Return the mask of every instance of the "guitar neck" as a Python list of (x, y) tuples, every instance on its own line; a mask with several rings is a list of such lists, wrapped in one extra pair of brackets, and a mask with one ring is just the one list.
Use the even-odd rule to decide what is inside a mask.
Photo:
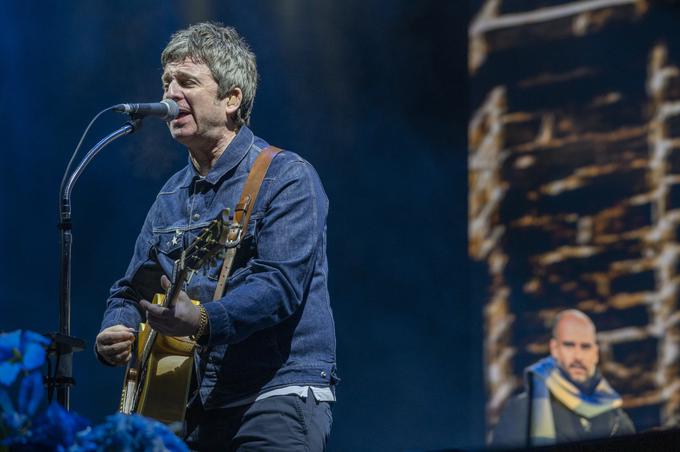
[(186, 268), (182, 268), (182, 269), (174, 271), (175, 277), (172, 282), (168, 290), (166, 291), (165, 298), (162, 305), (163, 307), (167, 307), (172, 304), (179, 293), (181, 289), (183, 283), (186, 279), (189, 273), (189, 272)]

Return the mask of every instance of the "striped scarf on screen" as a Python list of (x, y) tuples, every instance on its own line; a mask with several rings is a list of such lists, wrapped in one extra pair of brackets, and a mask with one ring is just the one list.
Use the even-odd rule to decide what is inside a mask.
[(532, 389), (529, 395), (531, 406), (531, 424), (530, 428), (531, 444), (535, 446), (551, 444), (555, 444), (556, 432), (550, 401), (550, 393), (570, 410), (581, 416), (589, 419), (610, 410), (620, 407), (622, 403), (621, 397), (611, 387), (604, 378), (600, 377), (598, 382), (591, 394), (585, 394), (575, 385), (565, 377), (553, 357), (546, 357), (525, 370), (525, 381), (532, 383), (528, 387)]

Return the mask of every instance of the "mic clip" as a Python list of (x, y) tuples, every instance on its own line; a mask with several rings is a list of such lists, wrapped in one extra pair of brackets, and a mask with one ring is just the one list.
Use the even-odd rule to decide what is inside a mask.
[(128, 116), (128, 121), (126, 121), (126, 124), (130, 125), (132, 129), (131, 132), (132, 133), (136, 132), (138, 130), (142, 127), (143, 121), (144, 116), (134, 113), (129, 113)]

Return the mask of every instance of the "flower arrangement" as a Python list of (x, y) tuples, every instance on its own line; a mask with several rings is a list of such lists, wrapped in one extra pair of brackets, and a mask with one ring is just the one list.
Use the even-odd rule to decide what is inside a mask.
[[(65, 411), (57, 402), (52, 402), (39, 414), (39, 410), (45, 395), (41, 369), (45, 361), (48, 339), (34, 332), (17, 330), (13, 332), (0, 335), (0, 450), (34, 451), (39, 450), (51, 450), (69, 452), (102, 451), (164, 451), (179, 452), (188, 451), (187, 446), (164, 425), (156, 421), (137, 415), (125, 415), (118, 413), (107, 417), (104, 423), (94, 426), (86, 419), (72, 412)], [(12, 399), (15, 394), (16, 404)]]

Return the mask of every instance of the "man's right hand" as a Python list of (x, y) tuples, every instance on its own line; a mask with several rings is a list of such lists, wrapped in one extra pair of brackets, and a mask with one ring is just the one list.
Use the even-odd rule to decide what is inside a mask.
[(115, 365), (124, 365), (130, 360), (133, 345), (135, 340), (134, 329), (121, 325), (114, 325), (103, 330), (96, 336), (96, 349), (99, 355), (110, 364)]

